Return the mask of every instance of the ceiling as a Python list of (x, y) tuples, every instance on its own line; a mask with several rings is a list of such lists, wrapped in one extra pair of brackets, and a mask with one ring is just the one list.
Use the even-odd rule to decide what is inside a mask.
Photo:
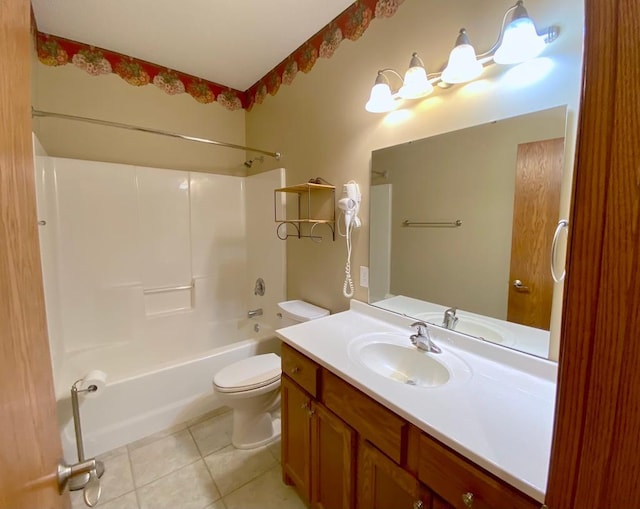
[(127, 55), (242, 91), (250, 87), (313, 35), (352, 4), (353, 0), (134, 0), (32, 0), (33, 11), (39, 31)]

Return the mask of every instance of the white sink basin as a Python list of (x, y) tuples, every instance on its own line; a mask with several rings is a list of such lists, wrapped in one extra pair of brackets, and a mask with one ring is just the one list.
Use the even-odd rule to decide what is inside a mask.
[(373, 333), (364, 335), (354, 339), (349, 345), (348, 354), (351, 359), (377, 374), (387, 379), (401, 384), (423, 388), (436, 388), (457, 381), (461, 382), (467, 380), (470, 376), (470, 371), (467, 365), (453, 354), (445, 352), (439, 353), (426, 352), (418, 349), (412, 345), (409, 337), (412, 332), (408, 329), (406, 335), (386, 333)]
[(449, 380), (450, 375), (446, 367), (425, 352), (419, 351), (414, 347), (410, 348), (389, 343), (372, 343), (362, 347), (359, 352), (359, 358), (361, 362), (372, 370), (381, 375), (403, 384), (430, 387), (441, 386)]
[[(514, 342), (507, 330), (499, 326), (474, 317), (462, 314), (458, 314), (458, 321), (453, 330), (465, 334), (479, 338), (486, 341), (506, 346), (513, 345)], [(442, 326), (443, 317), (443, 313), (430, 312), (428, 313), (422, 313), (415, 315), (415, 319), (423, 320), (436, 325)]]

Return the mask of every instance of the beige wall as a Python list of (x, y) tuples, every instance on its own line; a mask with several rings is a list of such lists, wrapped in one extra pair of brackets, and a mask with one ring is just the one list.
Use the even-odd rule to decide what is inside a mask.
[[(115, 74), (93, 77), (72, 65), (49, 67), (39, 63), (33, 65), (34, 74), (32, 88), (34, 108), (42, 110), (119, 122), (244, 145), (245, 141), (245, 110), (230, 111), (217, 104), (200, 104), (187, 94), (170, 96), (152, 84), (138, 88), (128, 84)], [(144, 133), (51, 118), (34, 118), (34, 131), (50, 156), (121, 163), (134, 165), (239, 175), (246, 175), (246, 169), (242, 164), (248, 156), (244, 151), (218, 147)]]
[[(331, 59), (319, 61), (308, 75), (299, 73), (291, 86), (283, 86), (275, 97), (268, 97), (247, 114), (247, 142), (254, 145), (272, 147), (284, 153), (280, 164), (288, 169), (288, 183), (294, 184), (319, 175), (338, 187), (352, 179), (358, 180), (364, 192), (361, 212), (363, 227), (354, 235), (353, 273), (357, 275), (359, 266), (368, 264), (368, 191), (371, 150), (545, 108), (567, 104), (569, 112), (568, 145), (572, 148), (575, 142), (576, 116), (579, 100), (584, 6), (582, 0), (542, 0), (526, 4), (539, 27), (555, 24), (560, 26), (560, 38), (545, 51), (554, 60), (553, 72), (535, 84), (518, 87), (506, 84), (503, 79), (504, 68), (493, 67), (480, 85), (461, 86), (439, 91), (422, 102), (407, 103), (403, 120), (397, 115), (378, 115), (365, 112), (364, 106), (378, 69), (389, 66), (404, 72), (413, 51), (419, 51), (428, 69), (437, 70), (443, 66), (460, 27), (465, 27), (477, 48), (489, 48), (495, 40), (503, 12), (511, 2), (470, 3), (466, 0), (436, 1), (406, 0), (393, 18), (375, 21), (358, 42), (344, 41)], [(307, 240), (291, 240), (287, 241), (288, 271), (288, 297), (305, 299), (337, 312), (348, 308), (348, 300), (341, 295), (346, 246), (342, 239), (315, 244)], [(356, 285), (356, 299), (367, 301), (367, 290)], [(552, 358), (558, 354), (556, 343), (552, 348)], [(567, 167), (572, 168), (571, 155), (567, 160)], [(560, 314), (556, 311), (556, 325)]]

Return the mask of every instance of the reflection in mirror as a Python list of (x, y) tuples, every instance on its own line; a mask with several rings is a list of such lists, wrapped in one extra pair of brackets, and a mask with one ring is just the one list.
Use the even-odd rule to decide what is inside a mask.
[(444, 134), (375, 151), (372, 155), (370, 237), (370, 304), (543, 357), (548, 356), (549, 330), (554, 285), (550, 267), (552, 238), (559, 219), (566, 119), (566, 107), (562, 106)]

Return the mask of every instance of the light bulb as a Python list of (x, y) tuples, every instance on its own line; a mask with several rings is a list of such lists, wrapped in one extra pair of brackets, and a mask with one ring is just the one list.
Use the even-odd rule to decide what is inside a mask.
[(483, 69), (482, 64), (477, 60), (474, 48), (469, 42), (465, 29), (461, 29), (454, 48), (450, 54), (447, 66), (443, 71), (441, 77), (442, 81), (451, 84), (464, 83), (472, 80), (476, 78), (481, 74)]
[(506, 29), (500, 46), (497, 50), (494, 56), (494, 61), (499, 64), (513, 64), (520, 63), (538, 56), (542, 52), (545, 47), (544, 37), (538, 35), (533, 22), (529, 17), (521, 17), (511, 22)]
[(433, 90), (433, 86), (428, 80), (426, 71), (423, 63), (416, 53), (413, 53), (409, 68), (406, 72), (404, 77), (403, 84), (399, 91), (400, 98), (409, 99), (416, 99), (424, 97), (430, 94)]
[(371, 90), (370, 98), (369, 99), (365, 106), (366, 110), (373, 113), (379, 113), (388, 112), (394, 109), (396, 105), (391, 93), (388, 81), (384, 75), (379, 72), (374, 85)]

